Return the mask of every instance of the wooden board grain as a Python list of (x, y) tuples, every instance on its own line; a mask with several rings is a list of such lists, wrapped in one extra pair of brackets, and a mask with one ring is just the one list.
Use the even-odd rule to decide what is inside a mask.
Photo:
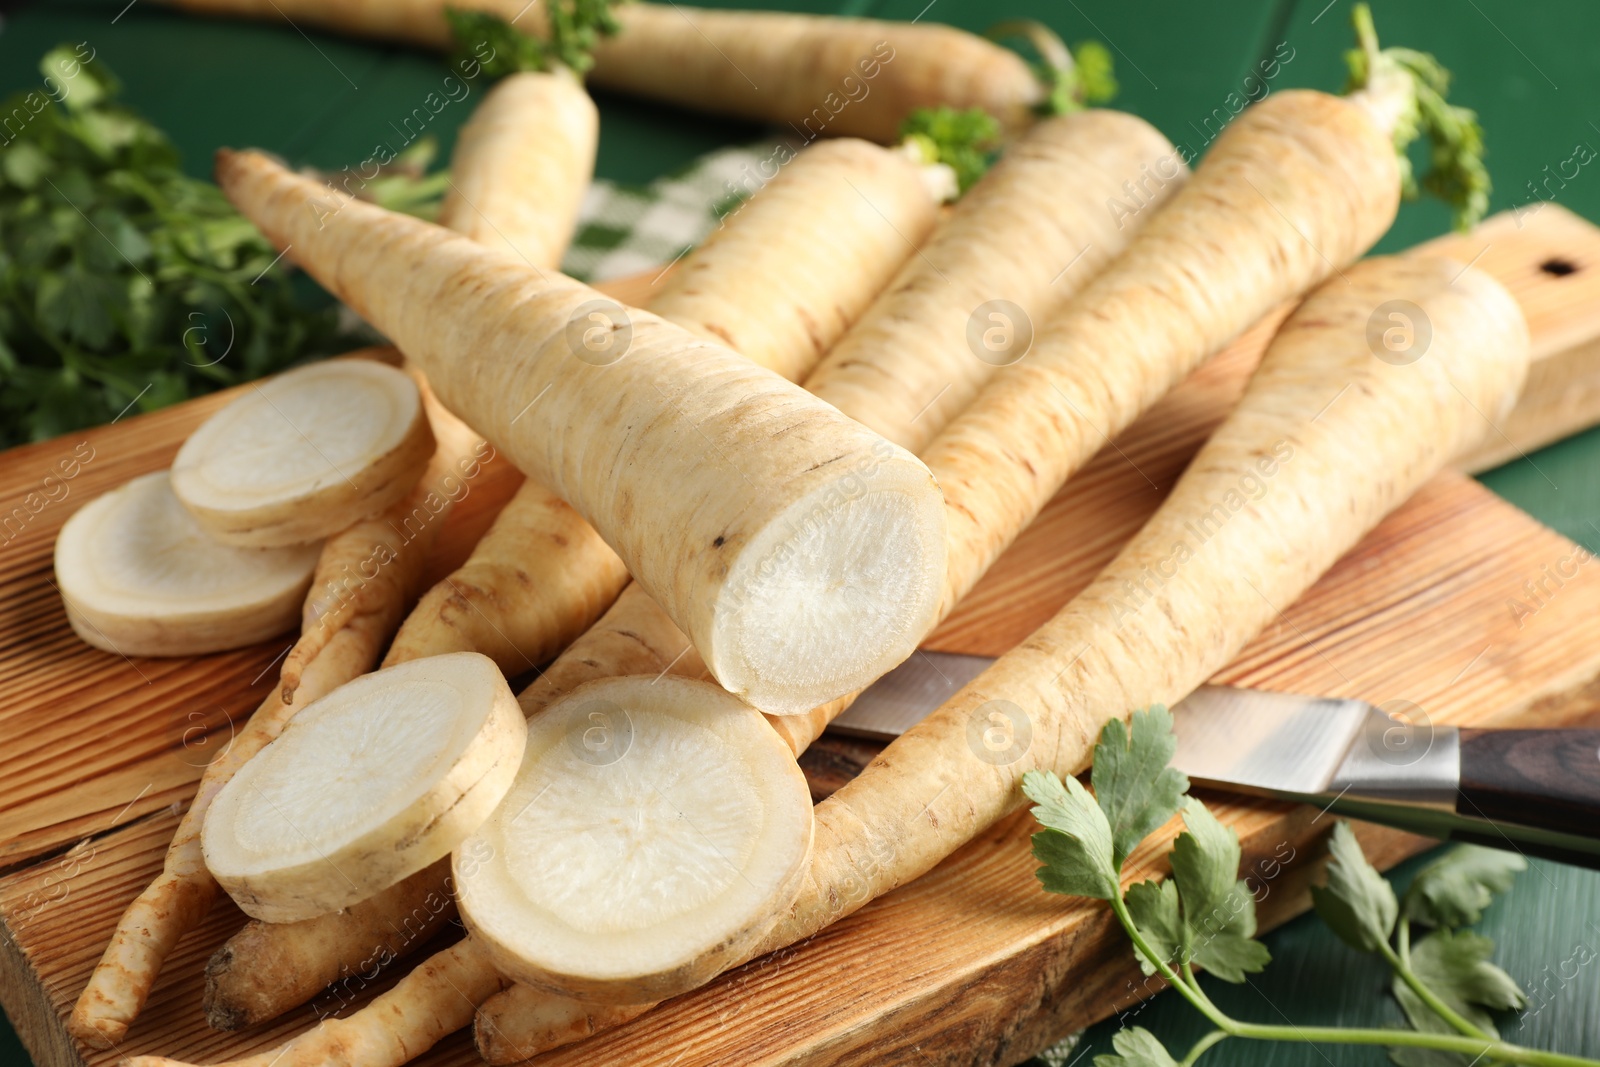
[[(281, 643), (195, 661), (123, 661), (74, 642), (49, 583), (49, 548), (63, 518), (92, 495), (168, 461), (184, 435), (226, 395), (84, 434), (94, 456), (17, 531), (0, 560), (0, 631), (8, 696), (0, 711), (0, 862), (14, 868), (0, 880), (0, 998), (41, 1064), (110, 1063), (117, 1055), (75, 1049), (60, 1026), (124, 905), (151, 876), (201, 765), (256, 702)], [(540, 1062), (668, 1064), (1013, 1063), (1067, 1030), (1136, 1000), (1124, 953), (1100, 909), (1042, 895), (1032, 879), (1025, 821), (1012, 820), (975, 841), (934, 872), (791, 951), (754, 963), (595, 1042), (555, 1053)], [(1600, 568), (1574, 565), (1576, 548), (1459, 475), (1445, 475), (1392, 517), (1245, 652), (1224, 680), (1414, 704), (1438, 721), (1568, 722), (1593, 706), (1600, 661)], [(1264, 326), (1206, 366), (1078, 476), (932, 641), (947, 650), (999, 653), (1043, 620), (1081, 586), (1156, 505), (1197, 444), (1228, 408), (1266, 338)], [(180, 945), (122, 1053), (157, 1051), (207, 1063), (268, 1047), (314, 1020), (311, 1008), (248, 1034), (213, 1034), (199, 1017), (200, 968), (241, 917), (226, 905)], [(1550, 234), (1529, 228), (1495, 238), (1481, 261), (1518, 292), (1544, 359), (1584, 350), (1600, 337), (1600, 304), (1572, 299), (1591, 274), (1539, 270)], [(1303, 883), (1326, 819), (1266, 802), (1223, 804), (1255, 863), (1296, 853), (1267, 900), (1266, 917), (1279, 920), (1303, 907)], [(13, 451), (0, 460), (0, 503), (31, 493), (78, 438)], [(461, 553), (517, 480), (504, 470), (475, 489), (453, 523), (447, 556)], [(1378, 858), (1392, 863), (1417, 845), (1399, 835), (1369, 830)], [(477, 1062), (460, 1035), (427, 1056), (427, 1062)]]

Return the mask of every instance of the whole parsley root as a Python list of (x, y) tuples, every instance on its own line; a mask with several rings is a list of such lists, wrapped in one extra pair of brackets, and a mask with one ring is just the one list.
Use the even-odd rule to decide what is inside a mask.
[[(725, 11), (662, 3), (627, 3), (616, 7), (614, 36), (593, 40), (592, 83), (603, 88), (652, 98), (695, 109), (795, 127), (808, 141), (820, 135), (861, 137), (886, 144), (894, 142), (904, 117), (918, 107), (980, 108), (995, 116), (1009, 132), (1025, 128), (1039, 109), (1080, 102), (1092, 86), (1082, 86), (1075, 98), (1056, 92), (1061, 80), (1053, 70), (1037, 71), (1017, 53), (969, 32), (941, 24), (760, 11)], [(477, 55), (491, 71), (499, 56), (584, 51), (585, 38), (575, 31), (558, 36), (529, 16), (522, 0), (417, 0), (380, 4), (362, 0), (170, 0), (174, 5), (199, 14), (281, 19), (347, 33), (450, 50), (455, 41), (450, 12), (454, 7), (475, 24), (490, 47)], [(558, 7), (577, 23), (604, 0), (569, 0)]]
[[(764, 948), (769, 950), (808, 935), (840, 915), (839, 901), (869, 900), (917, 876), (1015, 807), (1026, 771), (1080, 772), (1104, 720), (1122, 709), (1177, 702), (1227, 664), (1245, 644), (1379, 521), (1455, 455), (1478, 439), (1515, 397), (1527, 369), (1527, 331), (1515, 301), (1490, 277), (1445, 260), (1365, 260), (1315, 292), (1284, 322), (1238, 405), (1196, 456), (1159, 510), (1085, 591), (926, 719), (891, 744), (861, 775), (816, 808), (818, 827), (811, 879)], [(1432, 330), (1428, 348), (1411, 359), (1382, 360), (1367, 337), (1373, 311), (1391, 300), (1408, 300)], [(970, 724), (1004, 712), (1029, 725), (1029, 747), (1014, 760), (994, 762), (968, 741)], [(892, 861), (861, 871), (855, 856), (888, 855)]]

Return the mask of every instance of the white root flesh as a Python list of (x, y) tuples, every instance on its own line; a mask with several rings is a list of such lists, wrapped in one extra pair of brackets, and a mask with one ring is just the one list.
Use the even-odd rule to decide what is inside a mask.
[(98, 648), (125, 655), (154, 656), (198, 655), (250, 645), (293, 629), (319, 553), (317, 544), (274, 549), (243, 549), (215, 543), (173, 494), (167, 471), (142, 476), (89, 502), (65, 523), (55, 545), (55, 574), (71, 626), (84, 641)]
[(811, 849), (812, 823), (808, 787), (791, 753), (760, 715), (715, 685), (681, 678), (640, 676), (595, 682), (554, 703), (530, 723), (528, 743), (516, 783), (494, 815), (454, 855), (458, 904), (465, 923), (503, 973), (561, 996), (614, 1004), (644, 1004), (695, 987), (761, 938), (796, 892)]
[(203, 423), (180, 448), (172, 468), (172, 489), (208, 533), (223, 543), (248, 547), (277, 547), (319, 540), (382, 511), (405, 495), (421, 476), (435, 445), (416, 383), (401, 370), (370, 360), (333, 360), (300, 368), (254, 386)]
[(279, 737), (238, 770), (213, 801), (202, 830), (202, 847), (210, 873), (248, 915), (270, 922), (300, 921), (355, 904), (439, 860), (469, 836), (496, 807), (513, 782), (526, 738), (525, 719), (494, 662), (476, 653), (454, 653), (397, 665), (354, 680), (298, 712)]
[[(595, 291), (411, 218), (336, 196), (254, 152), (218, 153), (218, 181), (238, 208), (313, 275), (398, 343), (449, 406), (516, 465), (566, 500), (603, 537), (638, 581), (691, 638), (719, 682), (766, 712), (799, 712), (866, 684), (909, 656), (937, 612), (946, 549), (944, 505), (926, 466), (776, 374), (643, 311), (608, 319)], [(316, 204), (338, 211), (319, 226)]]

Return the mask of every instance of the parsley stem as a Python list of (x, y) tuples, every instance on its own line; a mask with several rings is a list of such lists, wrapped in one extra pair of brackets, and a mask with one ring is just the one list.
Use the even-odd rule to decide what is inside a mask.
[(1207, 1034), (1198, 1041), (1180, 1063), (1178, 1067), (1191, 1067), (1203, 1053), (1230, 1036), (1225, 1030), (1214, 1030)]
[[(1153, 963), (1158, 973), (1227, 1037), (1283, 1042), (1370, 1045), (1384, 1047), (1410, 1047), (1460, 1053), (1480, 1061), (1525, 1064), (1534, 1067), (1600, 1067), (1600, 1061), (1548, 1051), (1526, 1048), (1495, 1039), (1380, 1028), (1355, 1028), (1280, 1026), (1240, 1022), (1223, 1013), (1201, 990), (1190, 969), (1185, 967), (1182, 974), (1176, 971), (1148, 944), (1118, 893), (1108, 903), (1140, 954)], [(1191, 1065), (1199, 1056), (1223, 1038), (1218, 1037), (1202, 1048), (1197, 1046), (1183, 1062)]]
[(1409, 921), (1402, 919), (1400, 924), (1401, 951), (1397, 953), (1388, 943), (1381, 943), (1379, 950), (1399, 978), (1437, 1015), (1453, 1028), (1465, 1036), (1485, 1040), (1493, 1040), (1490, 1036), (1461, 1015), (1441, 999), (1421, 981), (1409, 965)]

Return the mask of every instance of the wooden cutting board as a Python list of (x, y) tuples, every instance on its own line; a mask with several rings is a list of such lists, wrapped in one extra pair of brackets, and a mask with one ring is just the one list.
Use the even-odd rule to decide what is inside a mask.
[[(50, 550), (61, 521), (93, 495), (169, 462), (183, 436), (228, 398), (224, 394), (86, 433), (13, 451), (0, 458), (0, 648), (0, 738), (0, 1000), (38, 1062), (51, 1067), (116, 1060), (75, 1047), (61, 1025), (124, 906), (152, 876), (200, 770), (263, 695), (288, 640), (196, 660), (127, 660), (86, 648), (70, 634), (50, 579)], [(795, 948), (755, 962), (604, 1037), (541, 1058), (548, 1064), (1012, 1064), (1074, 1028), (1129, 1006), (1146, 993), (1102, 907), (1043, 894), (1033, 880), (1024, 816), (986, 833), (933, 872)], [(1459, 474), (1445, 474), (1394, 515), (1242, 654), (1222, 680), (1266, 687), (1412, 703), (1437, 722), (1559, 724), (1585, 717), (1600, 699), (1600, 568), (1581, 563), (1588, 555)], [(1155, 507), (1194, 449), (1231, 405), (1272, 328), (1266, 322), (1194, 375), (1072, 481), (928, 644), (946, 650), (996, 654), (1010, 647), (1079, 590)], [(1489, 447), (1515, 455), (1600, 417), (1600, 231), (1549, 205), (1519, 229), (1509, 215), (1429, 248), (1492, 271), (1526, 308), (1539, 362), (1527, 400)], [(205, 959), (243, 920), (224, 905), (178, 947), (121, 1054), (156, 1052), (208, 1063), (267, 1048), (315, 1021), (310, 1008), (242, 1035), (210, 1032), (198, 1012)], [(1261, 918), (1270, 925), (1302, 910), (1327, 817), (1261, 800), (1220, 802), (1266, 891)], [(459, 560), (517, 482), (515, 472), (490, 466), (449, 521), (437, 570)], [(806, 760), (816, 793), (828, 792), (863, 754), (849, 743), (825, 739)], [(1373, 858), (1387, 866), (1423, 845), (1399, 834), (1363, 827)], [(456, 1035), (418, 1062), (478, 1063), (465, 1035)], [(649, 278), (614, 287), (630, 303), (648, 295)], [(358, 1004), (394, 980), (375, 982)]]

